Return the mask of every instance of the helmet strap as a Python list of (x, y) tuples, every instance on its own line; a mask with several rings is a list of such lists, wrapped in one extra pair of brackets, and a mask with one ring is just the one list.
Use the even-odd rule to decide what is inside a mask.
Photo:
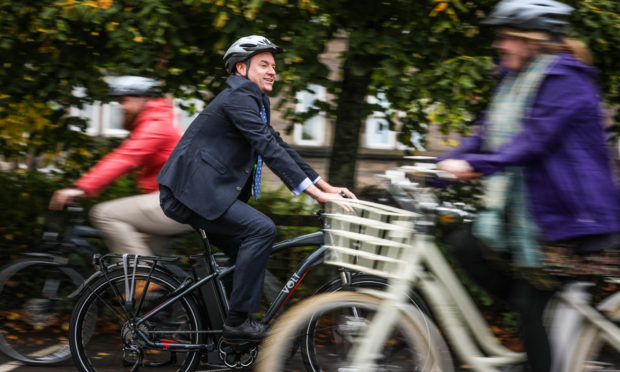
[[(246, 66), (245, 76), (243, 76), (244, 78), (249, 79), (250, 60), (250, 59), (245, 60), (247, 61), (240, 61), (243, 62), (247, 65)], [(236, 64), (235, 66), (235, 72), (234, 70), (235, 75), (242, 76), (238, 68), (237, 70)], [(240, 63), (239, 61), (238, 63)]]
[(250, 58), (245, 61), (246, 65), (246, 71), (245, 78), (248, 79), (249, 79), (249, 73), (251, 58)]

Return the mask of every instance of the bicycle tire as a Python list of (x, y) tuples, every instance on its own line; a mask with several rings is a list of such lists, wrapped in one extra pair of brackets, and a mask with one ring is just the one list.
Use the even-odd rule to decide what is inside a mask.
[[(361, 313), (369, 315), (381, 306), (382, 300), (376, 297), (351, 291), (340, 291), (316, 295), (301, 302), (276, 321), (262, 345), (256, 370), (260, 372), (275, 372), (292, 370), (287, 363), (292, 362), (288, 357), (295, 340), (307, 325), (319, 314), (334, 312), (338, 315), (343, 308), (346, 314), (351, 308), (355, 308)], [(422, 312), (409, 305), (399, 312), (395, 325), (383, 351), (375, 371), (407, 371), (444, 372), (453, 371), (452, 359), (447, 346), (430, 319)], [(336, 323), (320, 330), (334, 331), (334, 337), (324, 334), (319, 336), (324, 338), (314, 352), (321, 352), (321, 365), (317, 370), (326, 372), (347, 370), (350, 366), (347, 356), (356, 336), (361, 334), (362, 327), (369, 322), (364, 317)]]
[[(386, 290), (389, 286), (388, 279), (369, 274), (361, 273), (352, 273), (350, 278), (351, 282), (350, 284), (343, 284), (341, 278), (334, 279), (320, 287), (315, 293), (316, 294), (346, 290), (353, 290), (357, 288), (364, 288), (382, 290)], [(408, 293), (409, 302), (423, 312), (428, 316), (432, 315), (429, 307), (418, 293), (413, 289)]]
[(13, 261), (1, 269), (0, 277), (0, 351), (14, 359), (29, 365), (55, 365), (71, 358), (68, 342), (68, 331), (72, 309), (76, 300), (66, 297), (75, 291), (84, 280), (83, 276), (75, 269), (50, 260), (35, 258), (26, 258)]
[[(194, 349), (181, 352), (171, 352), (165, 347), (153, 348), (136, 338), (132, 323), (136, 319), (132, 313), (139, 316), (149, 313), (164, 302), (168, 297), (180, 284), (177, 279), (162, 273), (155, 272), (151, 274), (148, 289), (145, 285), (150, 274), (140, 269), (135, 272), (136, 291), (133, 297), (126, 294), (124, 273), (122, 269), (113, 271), (98, 279), (84, 289), (72, 315), (69, 336), (69, 340), (74, 363), (77, 369), (81, 371), (114, 370), (132, 369), (136, 364), (141, 371), (194, 371), (200, 362), (200, 351)], [(199, 332), (203, 324), (196, 300), (190, 295), (186, 295), (168, 306), (162, 311), (143, 323), (138, 329), (147, 335), (151, 341), (169, 345), (177, 343), (192, 344), (203, 343), (204, 334)], [(84, 328), (91, 326), (87, 319), (95, 317), (93, 336), (88, 340), (83, 339), (83, 335), (92, 331)], [(127, 298), (135, 298), (133, 307), (126, 309)], [(144, 359), (139, 359), (136, 355), (142, 355)], [(129, 278), (133, 275), (130, 271)]]
[[(351, 276), (351, 283), (344, 285), (340, 279), (336, 279), (326, 284), (317, 290), (316, 294), (333, 292), (345, 290), (352, 290), (356, 288), (360, 288), (381, 290), (385, 290), (389, 285), (387, 279), (367, 274), (360, 274), (356, 273)], [(315, 349), (313, 333), (316, 326), (317, 318), (313, 317), (307, 325), (305, 331), (301, 331), (300, 340), (300, 349), (303, 362), (307, 371), (320, 371), (320, 370), (313, 351)], [(411, 291), (409, 295), (409, 302), (418, 309), (424, 312), (427, 316), (431, 314), (428, 307), (417, 293)]]
[[(602, 331), (596, 326), (585, 322), (577, 336), (577, 342), (568, 368), (569, 372), (614, 371), (620, 370), (620, 351), (607, 343)], [(617, 306), (614, 310), (609, 313), (607, 319), (613, 321), (618, 326), (620, 326), (620, 306)], [(611, 296), (620, 296), (619, 292)]]

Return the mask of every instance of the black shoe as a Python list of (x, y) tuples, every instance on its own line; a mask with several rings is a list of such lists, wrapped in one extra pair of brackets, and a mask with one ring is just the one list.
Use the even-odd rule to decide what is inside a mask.
[(225, 325), (223, 327), (223, 338), (227, 341), (241, 342), (244, 341), (259, 341), (263, 339), (266, 333), (267, 326), (260, 323), (248, 317), (243, 323), (239, 325), (234, 327)]

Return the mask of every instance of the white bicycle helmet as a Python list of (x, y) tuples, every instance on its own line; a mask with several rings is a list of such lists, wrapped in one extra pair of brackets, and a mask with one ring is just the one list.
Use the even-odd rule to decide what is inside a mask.
[(160, 84), (156, 80), (140, 76), (120, 76), (116, 77), (109, 77), (105, 79), (109, 86), (108, 94), (113, 97), (126, 96), (151, 97), (155, 95)]
[(259, 35), (253, 35), (249, 36), (243, 37), (233, 43), (228, 49), (223, 57), (225, 64), (226, 71), (229, 73), (233, 73), (236, 69), (235, 67), (238, 62), (242, 62), (261, 52), (270, 52), (275, 55), (282, 52), (282, 49), (264, 37)]
[(563, 3), (553, 0), (503, 0), (498, 3), (488, 17), (481, 24), (496, 26), (502, 26), (531, 31), (541, 31), (548, 32), (552, 34), (565, 34), (568, 27), (568, 17), (573, 10), (573, 8)]

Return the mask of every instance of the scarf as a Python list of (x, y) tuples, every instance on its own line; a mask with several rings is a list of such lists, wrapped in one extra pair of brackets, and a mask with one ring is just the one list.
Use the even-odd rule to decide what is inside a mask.
[[(486, 177), (483, 182), (485, 209), (479, 213), (473, 226), (473, 233), (495, 251), (511, 253), (513, 265), (520, 267), (541, 267), (542, 250), (538, 240), (539, 232), (531, 214), (526, 195), (523, 171), (522, 167), (507, 167), (504, 172)], [(540, 55), (531, 61), (525, 70), (517, 73), (509, 73), (501, 82), (491, 101), (487, 117), (487, 129), (483, 149), (490, 152), (494, 151), (514, 138), (522, 129), (522, 121), (528, 111), (549, 66), (555, 60), (553, 55)]]

